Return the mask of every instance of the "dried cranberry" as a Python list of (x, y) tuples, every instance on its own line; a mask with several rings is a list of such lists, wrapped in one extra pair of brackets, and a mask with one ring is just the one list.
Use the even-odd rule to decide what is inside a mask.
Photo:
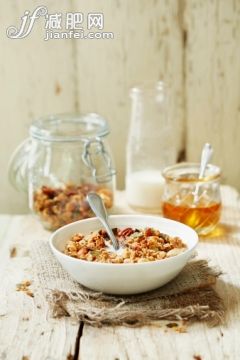
[(52, 199), (56, 196), (56, 192), (55, 190), (51, 188), (46, 186), (42, 186), (42, 190), (43, 194), (47, 195), (50, 199)]
[(151, 228), (147, 228), (145, 231), (145, 235), (146, 237), (154, 235), (152, 229)]

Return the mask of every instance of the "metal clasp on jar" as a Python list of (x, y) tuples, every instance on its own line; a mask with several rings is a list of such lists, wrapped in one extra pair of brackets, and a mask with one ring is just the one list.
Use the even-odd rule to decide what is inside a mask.
[[(116, 174), (116, 170), (114, 169), (112, 165), (112, 161), (110, 155), (105, 148), (103, 141), (99, 138), (95, 138), (89, 140), (85, 142), (84, 149), (82, 157), (82, 159), (85, 164), (91, 171), (93, 177), (96, 181), (98, 183), (105, 183), (111, 181), (113, 176)], [(102, 159), (103, 163), (106, 168), (106, 173), (102, 174), (98, 174), (99, 168), (98, 170), (98, 166), (95, 162), (97, 160), (93, 158), (97, 156), (99, 157), (99, 154)]]

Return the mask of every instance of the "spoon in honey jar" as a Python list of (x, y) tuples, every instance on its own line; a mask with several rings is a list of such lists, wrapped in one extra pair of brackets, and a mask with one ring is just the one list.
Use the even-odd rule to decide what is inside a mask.
[[(202, 149), (201, 156), (200, 167), (198, 179), (200, 180), (204, 179), (205, 172), (208, 164), (213, 152), (213, 148), (212, 147), (209, 143), (205, 143)], [(198, 203), (200, 195), (199, 197), (199, 195), (200, 185), (201, 187), (200, 183), (197, 183), (196, 187), (192, 194), (193, 194), (193, 203), (196, 205)]]
[(119, 255), (123, 250), (124, 249), (120, 248), (119, 243), (112, 230), (110, 226), (108, 221), (108, 217), (106, 209), (102, 199), (98, 194), (94, 192), (90, 192), (87, 196), (87, 200), (92, 210), (101, 222), (105, 229), (112, 243), (112, 246), (107, 244), (106, 245), (110, 252), (117, 252)]

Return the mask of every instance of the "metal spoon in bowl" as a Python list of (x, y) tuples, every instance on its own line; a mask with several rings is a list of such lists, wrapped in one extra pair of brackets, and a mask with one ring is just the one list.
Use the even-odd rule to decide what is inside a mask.
[[(198, 179), (201, 180), (204, 178), (204, 175), (209, 161), (211, 157), (213, 152), (213, 148), (212, 147), (209, 143), (205, 143), (202, 149), (201, 155), (200, 168)], [(198, 182), (194, 191), (193, 190), (193, 195), (194, 199), (193, 200), (194, 204), (197, 204), (199, 200), (199, 195), (200, 185)]]
[(120, 248), (119, 243), (112, 230), (108, 222), (108, 217), (106, 209), (102, 199), (97, 193), (91, 192), (87, 195), (87, 200), (92, 210), (101, 222), (110, 238), (112, 242), (113, 248), (109, 246), (107, 247), (111, 248), (109, 250), (117, 252), (120, 252), (124, 249)]

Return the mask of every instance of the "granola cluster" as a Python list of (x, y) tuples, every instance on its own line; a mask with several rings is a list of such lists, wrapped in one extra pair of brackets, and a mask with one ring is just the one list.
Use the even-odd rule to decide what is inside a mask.
[(21, 291), (25, 293), (27, 295), (31, 297), (34, 297), (34, 295), (32, 291), (30, 289), (31, 281), (27, 280), (25, 280), (20, 283), (16, 285), (16, 291)]
[(127, 228), (123, 229), (114, 228), (113, 231), (123, 249), (123, 253), (116, 253), (111, 250), (111, 242), (105, 230), (101, 230), (93, 232), (88, 235), (83, 235), (79, 233), (73, 235), (66, 245), (65, 250), (65, 254), (83, 260), (107, 263), (138, 263), (159, 260), (177, 255), (186, 250), (186, 246), (179, 237), (172, 237), (152, 228), (140, 229)]
[(94, 216), (86, 199), (87, 194), (91, 191), (94, 191), (101, 196), (105, 204), (106, 208), (111, 208), (113, 204), (113, 193), (108, 189), (90, 184), (78, 185), (80, 186), (68, 184), (63, 188), (58, 188), (43, 186), (34, 193), (33, 206), (34, 210), (40, 218), (46, 228), (50, 230), (54, 230), (66, 224), (79, 220)]

